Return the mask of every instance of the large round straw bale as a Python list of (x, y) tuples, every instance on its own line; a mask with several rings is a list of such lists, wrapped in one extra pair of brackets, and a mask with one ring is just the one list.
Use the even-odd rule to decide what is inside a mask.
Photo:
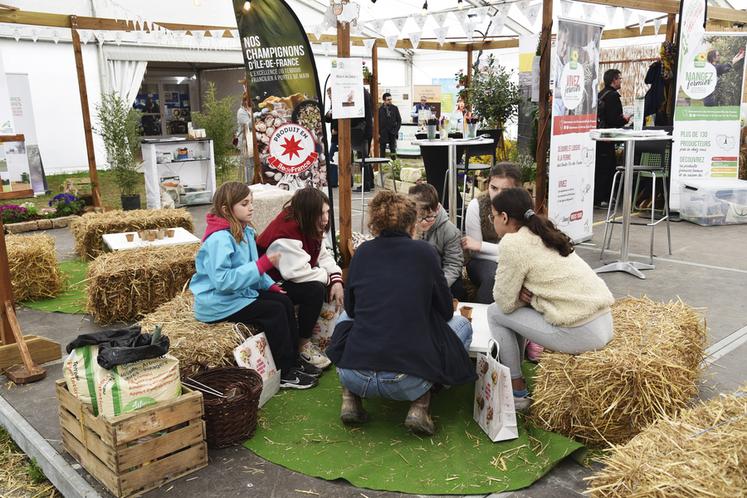
[(58, 266), (54, 238), (46, 234), (37, 234), (33, 235), (6, 235), (6, 242), (9, 268), (11, 279), (11, 286), (15, 300), (22, 301), (30, 299), (47, 298), (55, 297), (63, 288), (63, 278)]
[(87, 213), (72, 222), (70, 228), (75, 240), (75, 249), (77, 254), (84, 258), (93, 259), (106, 250), (103, 241), (103, 234), (114, 233), (131, 232), (148, 229), (181, 227), (191, 232), (194, 228), (192, 216), (186, 209), (161, 209), (159, 210), (132, 210), (126, 211), (116, 210), (99, 213)]
[(141, 248), (105, 254), (97, 258), (88, 266), (87, 285), (88, 293), (87, 310), (98, 323), (109, 323), (117, 321), (132, 321), (154, 310), (161, 304), (171, 299), (180, 292), (195, 272), (195, 256), (199, 248), (199, 244)]
[(681, 302), (658, 303), (644, 297), (620, 299), (612, 307), (614, 338), (604, 349), (576, 355), (548, 352), (542, 353), (536, 375), (531, 416), (539, 426), (574, 438), (590, 447), (603, 447), (607, 445), (625, 443), (660, 416), (673, 414), (685, 407), (698, 391), (697, 383), (706, 340), (705, 322), (693, 309)]
[(602, 459), (604, 467), (589, 478), (591, 496), (599, 498), (648, 497), (698, 498), (703, 497), (747, 497), (747, 384), (736, 393), (725, 394), (689, 409), (682, 410), (677, 416), (665, 416), (650, 425), (625, 445), (612, 447)]
[(235, 365), (233, 351), (244, 339), (233, 332), (233, 323), (224, 322), (213, 324), (204, 323), (195, 319), (193, 310), (194, 298), (191, 292), (186, 290), (141, 319), (140, 324), (144, 331), (151, 331), (157, 325), (162, 325), (162, 333), (168, 336), (170, 340), (170, 349), (169, 353), (178, 359), (182, 376), (191, 376), (198, 372), (211, 368)]

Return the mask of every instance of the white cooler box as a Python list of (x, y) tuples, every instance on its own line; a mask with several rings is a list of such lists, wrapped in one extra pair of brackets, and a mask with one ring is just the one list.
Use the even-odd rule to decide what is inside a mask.
[(747, 223), (747, 181), (735, 179), (722, 179), (701, 178), (697, 179), (682, 179), (680, 186), (680, 218), (704, 226)]

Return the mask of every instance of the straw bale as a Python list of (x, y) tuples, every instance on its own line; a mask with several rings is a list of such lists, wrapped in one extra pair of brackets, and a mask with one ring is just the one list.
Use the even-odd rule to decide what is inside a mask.
[[(190, 291), (186, 290), (174, 298), (143, 318), (139, 323), (144, 330), (151, 330), (158, 324), (162, 325), (162, 333), (168, 336), (171, 344), (169, 353), (179, 360), (182, 377), (191, 376), (206, 369), (224, 366), (235, 366), (233, 351), (244, 339), (233, 332), (233, 324), (226, 322), (211, 324), (204, 323), (195, 319), (193, 310), (194, 298)], [(249, 327), (254, 332), (258, 332), (257, 328)]]
[(718, 397), (685, 410), (674, 416), (665, 416), (649, 426), (625, 445), (614, 447), (606, 452), (602, 460), (604, 467), (588, 478), (590, 487), (587, 493), (596, 498), (639, 497), (674, 497), (678, 498), (699, 497), (747, 497), (747, 384), (735, 393), (723, 394)]
[(126, 211), (116, 210), (99, 213), (88, 213), (71, 222), (70, 228), (75, 240), (75, 249), (77, 254), (85, 258), (92, 259), (104, 252), (105, 248), (102, 238), (104, 234), (130, 232), (148, 229), (181, 227), (191, 232), (194, 230), (192, 215), (186, 209), (161, 209), (159, 210), (132, 210)]
[(697, 383), (706, 340), (706, 329), (704, 321), (697, 312), (680, 301), (658, 303), (644, 297), (619, 299), (612, 307), (614, 334), (612, 341), (601, 350), (575, 355), (547, 351), (541, 355), (535, 379), (531, 417), (541, 427), (573, 437), (591, 448), (625, 443), (660, 416), (673, 414), (685, 407), (698, 391)]
[(195, 256), (200, 244), (189, 244), (172, 246), (152, 247), (108, 253), (97, 258), (89, 265), (87, 277), (88, 298), (87, 310), (97, 322), (106, 324), (117, 321), (132, 321), (149, 312), (171, 299), (182, 290), (195, 271)]
[(11, 285), (15, 300), (24, 301), (29, 299), (50, 298), (57, 296), (62, 289), (64, 284), (62, 274), (58, 268), (54, 238), (46, 234), (39, 234), (35, 235), (6, 235), (6, 241), (9, 269), (11, 277)]

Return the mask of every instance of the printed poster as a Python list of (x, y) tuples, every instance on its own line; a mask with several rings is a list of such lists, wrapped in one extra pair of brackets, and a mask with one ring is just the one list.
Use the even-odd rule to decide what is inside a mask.
[(548, 213), (561, 231), (565, 232), (575, 243), (592, 237), (593, 207), (593, 193), (596, 145), (589, 135), (590, 130), (596, 128), (596, 120), (599, 56), (602, 25), (559, 19), (557, 41), (553, 53), (553, 93), (552, 128), (550, 148)]
[(670, 207), (678, 210), (680, 206), (680, 182), (688, 178), (737, 178), (739, 169), (741, 124), (740, 116), (745, 68), (744, 60), (747, 43), (747, 35), (743, 33), (705, 33), (701, 30), (700, 37), (692, 38), (680, 48), (680, 69), (677, 81), (677, 96), (674, 119)]
[(322, 122), (321, 94), (313, 54), (303, 27), (291, 8), (282, 0), (233, 0), (240, 37), (252, 107), (254, 128), (264, 182), (289, 190), (294, 190), (310, 186), (320, 188), (327, 185), (327, 173), (325, 147), (325, 128)]
[(362, 68), (364, 59), (358, 58), (341, 58), (332, 60), (330, 74), (332, 115), (334, 119), (344, 119), (361, 118), (365, 116), (364, 87)]

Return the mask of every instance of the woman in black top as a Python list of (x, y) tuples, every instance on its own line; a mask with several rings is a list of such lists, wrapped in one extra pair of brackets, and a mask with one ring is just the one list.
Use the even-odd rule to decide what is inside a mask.
[(412, 402), (404, 425), (414, 432), (431, 435), (436, 431), (429, 413), (431, 389), (434, 385), (455, 385), (473, 381), (476, 374), (466, 352), (473, 334), (470, 323), (461, 316), (454, 317), (451, 296), (435, 249), (426, 242), (412, 239), (417, 219), (417, 211), (414, 202), (399, 194), (383, 191), (375, 196), (370, 205), (369, 230), (377, 237), (359, 247), (350, 265), (345, 293), (345, 311), (335, 329), (327, 354), (336, 365), (343, 389), (341, 418), (344, 423), (360, 423), (368, 419), (360, 398), (379, 397)]

